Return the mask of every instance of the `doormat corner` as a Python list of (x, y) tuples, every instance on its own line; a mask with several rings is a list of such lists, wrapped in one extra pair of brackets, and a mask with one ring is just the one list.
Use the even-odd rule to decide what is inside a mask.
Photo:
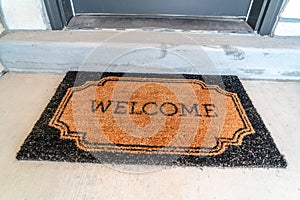
[(21, 147), (16, 156), (17, 160), (41, 160), (71, 162), (78, 162), (122, 164), (173, 165), (185, 166), (242, 167), (281, 168), (287, 167), (287, 162), (280, 153), (267, 129), (238, 78), (234, 76), (154, 74), (78, 72), (68, 72)]

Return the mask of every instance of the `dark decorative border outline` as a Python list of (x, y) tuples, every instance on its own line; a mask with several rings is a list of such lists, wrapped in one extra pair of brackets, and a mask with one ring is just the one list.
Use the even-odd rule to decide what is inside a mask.
[[(161, 79), (155, 78), (143, 79), (135, 77), (119, 77), (112, 76), (106, 77), (98, 81), (89, 81), (82, 85), (81, 86), (69, 88), (67, 92), (49, 123), (49, 125), (58, 129), (61, 131), (60, 139), (68, 139), (75, 140), (77, 147), (85, 151), (97, 152), (98, 151), (107, 151), (115, 153), (124, 153), (124, 151), (128, 151), (130, 153), (148, 153), (171, 154), (183, 155), (206, 156), (214, 156), (223, 153), (228, 145), (241, 145), (243, 138), (247, 135), (255, 133), (254, 129), (248, 119), (243, 107), (240, 102), (238, 97), (235, 93), (222, 90), (218, 85), (207, 85), (202, 81), (194, 79), (188, 81), (185, 79)], [(60, 119), (64, 111), (66, 106), (73, 95), (74, 92), (81, 91), (93, 86), (104, 86), (108, 81), (141, 82), (168, 83), (189, 84), (196, 84), (205, 90), (214, 90), (222, 95), (229, 96), (233, 100), (236, 109), (245, 127), (238, 130), (234, 133), (232, 138), (217, 138), (217, 145), (212, 148), (194, 147), (179, 147), (171, 146), (163, 147), (152, 145), (154, 146), (136, 145), (115, 144), (103, 143), (89, 143), (85, 138), (86, 133), (75, 133), (70, 131), (68, 126), (62, 121)]]

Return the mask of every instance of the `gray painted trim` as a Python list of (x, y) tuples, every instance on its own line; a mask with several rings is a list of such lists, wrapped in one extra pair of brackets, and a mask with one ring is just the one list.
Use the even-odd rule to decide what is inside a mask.
[(266, 12), (265, 12), (263, 20), (258, 32), (259, 32), (260, 35), (272, 35), (274, 27), (277, 22), (279, 17), (278, 16), (281, 9), (283, 5), (284, 1), (285, 0), (270, 0)]
[[(255, 30), (256, 25), (258, 20), (259, 15), (261, 11), (261, 9), (263, 2), (258, 0), (254, 0), (252, 3), (251, 7), (250, 7), (248, 16), (246, 20), (247, 23)], [(263, 0), (265, 1), (267, 0)]]
[(62, 22), (64, 25), (64, 27), (67, 23), (67, 20), (65, 16), (65, 12), (63, 6), (62, 1), (57, 0), (59, 1), (57, 2), (58, 4), (59, 10), (60, 8), (60, 13), (62, 21)]
[(255, 27), (255, 29), (253, 30), (257, 31), (259, 30), (261, 25), (263, 21), (264, 15), (266, 11), (268, 6), (269, 0), (264, 0), (259, 14), (258, 17)]
[(62, 30), (64, 27), (63, 19), (62, 18), (61, 11), (59, 7), (58, 2), (55, 0), (44, 0), (45, 6), (48, 14), (48, 18), (49, 18), (52, 29), (53, 30)]
[(74, 16), (73, 13), (72, 7), (71, 0), (58, 0), (58, 5), (61, 12), (60, 11), (61, 15), (62, 21), (64, 25), (65, 27), (73, 16)]

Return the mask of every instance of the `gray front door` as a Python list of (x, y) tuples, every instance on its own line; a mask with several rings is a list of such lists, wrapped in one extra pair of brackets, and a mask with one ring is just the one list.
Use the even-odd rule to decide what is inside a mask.
[(246, 18), (252, 0), (73, 0), (73, 3), (75, 14), (112, 14), (119, 15), (117, 14), (152, 15), (184, 16), (200, 16), (213, 17)]

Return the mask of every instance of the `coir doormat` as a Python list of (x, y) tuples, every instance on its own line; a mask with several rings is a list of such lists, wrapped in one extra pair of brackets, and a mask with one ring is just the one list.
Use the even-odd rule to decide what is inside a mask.
[(238, 78), (234, 76), (167, 75), (149, 74), (137, 74), (82, 72), (68, 72), (39, 119), (17, 154), (17, 160), (41, 160), (81, 162), (125, 164), (173, 165), (196, 166), (213, 166), (232, 167), (236, 166), (253, 167), (286, 167), (286, 161), (277, 149), (269, 132), (251, 102)]

